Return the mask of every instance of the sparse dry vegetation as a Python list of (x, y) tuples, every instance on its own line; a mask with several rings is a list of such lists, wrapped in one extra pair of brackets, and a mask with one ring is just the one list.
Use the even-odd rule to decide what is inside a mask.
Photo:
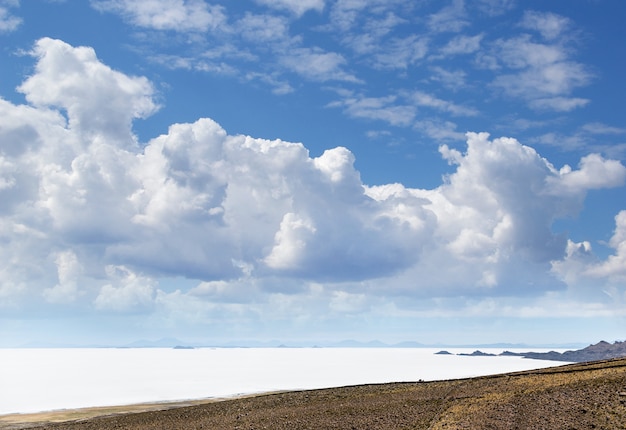
[[(0, 428), (75, 429), (330, 429), (605, 429), (626, 429), (626, 358), (556, 367), (547, 369), (460, 380), (370, 385), (319, 390), (279, 393), (192, 405), (182, 404), (146, 405), (141, 413), (134, 409), (101, 409), (35, 416), (0, 417)], [(59, 422), (53, 420), (72, 420)]]

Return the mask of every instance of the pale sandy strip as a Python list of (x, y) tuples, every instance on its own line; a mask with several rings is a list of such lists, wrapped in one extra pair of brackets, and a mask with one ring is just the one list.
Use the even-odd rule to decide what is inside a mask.
[(47, 422), (54, 423), (89, 419), (96, 417), (123, 414), (166, 410), (175, 408), (205, 404), (235, 399), (246, 398), (269, 394), (284, 392), (285, 391), (274, 391), (233, 396), (229, 397), (211, 398), (180, 401), (173, 401), (133, 404), (129, 405), (109, 406), (68, 409), (31, 413), (0, 415), (0, 429), (23, 429)]

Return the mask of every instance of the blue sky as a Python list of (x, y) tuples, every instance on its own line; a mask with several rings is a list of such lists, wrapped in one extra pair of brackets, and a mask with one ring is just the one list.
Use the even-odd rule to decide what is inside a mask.
[(190, 342), (223, 343), (242, 340), (311, 342), (343, 339), (456, 343), (526, 342), (535, 344), (623, 339), (626, 320), (626, 125), (622, 106), (626, 89), (626, 60), (623, 55), (625, 3), (617, 0), (537, 1), (491, 0), (462, 1), (316, 0), (172, 1), (93, 0), (88, 2), (0, 0), (0, 347), (35, 342), (59, 344), (121, 344), (144, 338), (174, 337)]

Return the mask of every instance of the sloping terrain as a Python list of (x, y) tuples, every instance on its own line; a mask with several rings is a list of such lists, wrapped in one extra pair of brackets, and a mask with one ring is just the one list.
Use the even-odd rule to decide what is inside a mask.
[[(87, 411), (81, 411), (82, 416), (66, 412), (61, 416), (48, 415), (38, 422), (35, 417), (18, 416), (6, 417), (0, 423), (0, 428), (81, 429), (348, 429), (615, 429), (626, 429), (626, 358), (589, 363), (569, 365), (539, 370), (459, 380), (371, 385), (318, 390), (280, 393), (186, 406), (161, 405), (165, 410), (109, 414), (113, 411), (98, 411), (110, 415), (85, 418)], [(74, 421), (51, 422), (58, 419)]]
[(616, 358), (626, 357), (626, 342), (621, 342), (617, 341), (612, 344), (605, 341), (601, 341), (596, 344), (590, 345), (585, 348), (577, 350), (571, 350), (560, 353), (555, 351), (545, 352), (533, 352), (517, 353), (505, 352), (500, 355), (522, 356), (526, 358), (561, 361), (566, 362), (585, 362), (611, 359)]

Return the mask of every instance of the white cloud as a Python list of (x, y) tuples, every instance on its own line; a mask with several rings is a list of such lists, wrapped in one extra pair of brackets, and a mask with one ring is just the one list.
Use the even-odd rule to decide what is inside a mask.
[(352, 117), (359, 118), (364, 118), (385, 121), (392, 125), (401, 126), (406, 126), (411, 124), (415, 117), (416, 112), (414, 107), (409, 104), (396, 104), (397, 97), (393, 96), (379, 97), (372, 97), (354, 96), (350, 95), (342, 100), (330, 104), (329, 107), (343, 107), (346, 114)]
[[(592, 266), (587, 269), (587, 274), (596, 277), (607, 278), (616, 285), (623, 286), (626, 279), (626, 210), (619, 212), (615, 217), (615, 230), (609, 242), (609, 244), (615, 252), (613, 255), (609, 256), (607, 260)], [(626, 293), (626, 288), (623, 292)], [(626, 299), (626, 295), (623, 297)]]
[[(434, 214), (437, 220), (431, 243), (418, 261), (393, 283), (397, 285), (413, 279), (421, 279), (420, 284), (431, 294), (442, 294), (452, 287), (452, 295), (460, 292), (452, 286), (465, 285), (461, 290), (492, 294), (510, 288), (517, 294), (553, 288), (561, 288), (550, 275), (549, 268), (553, 261), (560, 260), (565, 253), (566, 239), (551, 232), (551, 225), (555, 219), (576, 214), (587, 191), (599, 187), (623, 186), (626, 169), (620, 163), (594, 158), (582, 161), (580, 169), (569, 173), (559, 172), (531, 148), (509, 138), (488, 140), (488, 135), (469, 133), (467, 153), (463, 153), (445, 146), (441, 148), (442, 156), (458, 167), (455, 172), (448, 177), (445, 184), (434, 190), (411, 190), (398, 186), (394, 188), (377, 189), (376, 199), (407, 205), (407, 195), (427, 199), (430, 203), (422, 206)], [(446, 267), (445, 271), (432, 272), (432, 267)], [(593, 170), (600, 177), (591, 179)], [(558, 184), (560, 191), (555, 191), (554, 184)]]
[[(601, 153), (606, 157), (618, 159), (622, 159), (626, 149), (626, 144), (620, 142), (621, 135), (626, 134), (626, 129), (624, 129), (597, 122), (582, 124), (579, 128), (568, 135), (555, 132), (549, 132), (541, 135), (533, 139), (532, 142), (540, 144), (553, 146), (567, 150), (583, 150), (591, 152)], [(601, 138), (600, 144), (598, 141), (599, 135)]]
[(497, 16), (501, 15), (510, 10), (514, 8), (516, 4), (516, 0), (476, 0), (471, 2), (470, 6), (478, 8), (481, 12), (485, 13), (490, 16)]
[[(7, 32), (11, 32), (16, 30), (22, 23), (22, 19), (11, 14), (10, 10), (2, 3), (0, 3), (0, 33)], [(9, 2), (8, 6), (16, 5), (10, 3), (18, 3), (16, 2)]]
[(272, 92), (277, 95), (283, 95), (288, 94), (294, 92), (294, 89), (289, 82), (286, 81), (281, 78), (271, 75), (260, 73), (246, 73), (246, 79), (251, 81), (255, 80), (259, 80), (267, 84), (272, 88)]
[(447, 70), (441, 67), (436, 66), (431, 68), (431, 70), (433, 73), (429, 78), (430, 80), (441, 83), (445, 87), (452, 90), (457, 90), (466, 86), (466, 79), (467, 73), (462, 70), (455, 70), (453, 71)]
[(422, 91), (416, 91), (407, 96), (418, 106), (429, 107), (443, 112), (447, 112), (455, 116), (474, 116), (479, 113), (474, 109), (458, 105), (452, 102), (446, 101), (433, 96)]
[(568, 240), (565, 252), (564, 259), (556, 260), (551, 263), (553, 272), (559, 276), (569, 285), (576, 285), (582, 277), (586, 266), (597, 263), (597, 260), (594, 256), (590, 242), (586, 241), (578, 243)]
[(16, 169), (16, 167), (2, 156), (0, 156), (0, 190), (12, 188), (16, 185), (16, 180), (14, 176)]
[(416, 5), (400, 1), (384, 1), (380, 0), (368, 1), (340, 0), (333, 5), (330, 15), (331, 23), (327, 28), (339, 35), (343, 45), (351, 49), (360, 61), (376, 69), (405, 70), (415, 65), (426, 56), (429, 48), (429, 40), (428, 36), (415, 31), (410, 20), (405, 17)]
[[(360, 24), (363, 15), (369, 16), (369, 23), (366, 27), (368, 32), (385, 33), (389, 32), (395, 25), (401, 21), (397, 16), (388, 14), (396, 5), (407, 6), (406, 2), (402, 0), (337, 0), (332, 6), (330, 12), (330, 18), (332, 26), (337, 30), (341, 32), (347, 32)], [(372, 19), (372, 14), (380, 16), (382, 15), (384, 19)], [(370, 12), (366, 14), (362, 12)]]
[(360, 187), (360, 179), (357, 172), (354, 170), (353, 165), (355, 160), (354, 155), (346, 148), (342, 147), (338, 147), (331, 150), (326, 150), (320, 157), (313, 159), (313, 163), (316, 169), (320, 171), (333, 183), (339, 184), (346, 181)]
[(314, 224), (308, 219), (300, 217), (296, 214), (290, 212), (285, 214), (281, 222), (279, 231), (275, 234), (275, 244), (270, 253), (264, 260), (269, 267), (276, 269), (286, 269), (290, 270), (297, 269), (302, 270), (303, 257), (306, 251), (307, 243), (310, 242), (316, 231)]
[(280, 59), (281, 63), (289, 69), (308, 79), (322, 82), (332, 80), (355, 82), (360, 82), (355, 76), (343, 70), (343, 67), (347, 62), (343, 56), (334, 52), (326, 52), (318, 48), (294, 48)]
[[(521, 145), (514, 139), (501, 138), (489, 142), (487, 134), (468, 133), (468, 151), (465, 156), (443, 147), (443, 155), (451, 162), (458, 164), (457, 171), (449, 178), (449, 185), (442, 186), (442, 193), (453, 206), (460, 209), (460, 219), (451, 218), (455, 221), (452, 225), (456, 241), (468, 234), (467, 228), (479, 228), (471, 234), (482, 234), (495, 242), (490, 255), (495, 258), (508, 258), (507, 254), (518, 251), (529, 260), (547, 254), (558, 255), (558, 243), (550, 243), (556, 239), (549, 230), (552, 219), (559, 210), (549, 196), (541, 198), (541, 190), (546, 179), (554, 174), (550, 166), (533, 149)], [(457, 248), (457, 256), (469, 251), (473, 252), (470, 241), (464, 241), (466, 247)], [(481, 247), (484, 253), (490, 247)], [(481, 196), (480, 200), (476, 198), (477, 194)]]
[(626, 134), (626, 128), (616, 127), (601, 123), (597, 122), (592, 123), (584, 124), (581, 129), (585, 131), (592, 134), (609, 135), (613, 135)]
[(546, 40), (553, 40), (563, 35), (564, 32), (570, 28), (571, 24), (570, 19), (553, 13), (548, 12), (526, 11), (521, 22), (521, 26), (525, 28), (538, 31)]
[(586, 137), (578, 133), (568, 136), (561, 135), (553, 132), (549, 132), (534, 138), (533, 143), (538, 144), (548, 145), (567, 150), (577, 150), (586, 147), (589, 143), (589, 139)]
[(222, 280), (202, 282), (190, 289), (187, 295), (193, 297), (206, 303), (209, 302), (213, 304), (245, 304), (250, 305), (257, 301), (264, 299), (259, 291), (259, 288), (255, 279), (249, 276), (245, 276), (239, 279), (231, 281), (226, 281)]
[[(370, 9), (364, 14), (365, 22), (363, 29), (365, 34), (372, 35), (375, 39), (379, 39), (391, 33), (399, 26), (408, 22), (408, 20), (398, 15), (394, 8), (393, 2), (388, 2), (389, 9), (385, 8), (382, 4), (376, 5), (376, 2), (370, 2)], [(353, 2), (352, 5), (357, 4)]]
[(464, 36), (466, 35), (457, 36), (450, 40), (440, 51), (443, 56), (457, 55), (474, 53), (480, 49), (481, 42), (484, 36), (483, 34), (479, 34), (474, 36)]
[(583, 106), (588, 102), (586, 99), (566, 97), (575, 89), (586, 85), (591, 81), (592, 75), (583, 64), (572, 61), (568, 58), (568, 53), (567, 49), (557, 44), (551, 45), (533, 42), (528, 34), (519, 37), (497, 42), (498, 57), (513, 73), (501, 73), (495, 78), (493, 85), (503, 90), (508, 95), (528, 100), (531, 107), (561, 111), (567, 111)]
[(271, 15), (255, 15), (248, 13), (236, 23), (236, 27), (242, 36), (249, 41), (257, 43), (266, 43), (274, 41), (282, 41), (288, 38), (289, 29), (287, 20), (285, 18)]
[[(166, 54), (159, 54), (151, 56), (150, 60), (169, 69), (177, 69), (194, 70), (221, 75), (238, 77), (241, 76), (241, 72), (232, 62), (242, 61), (250, 63), (258, 61), (258, 57), (247, 50), (231, 44), (226, 43), (221, 45), (208, 49), (197, 55), (185, 56)], [(253, 30), (249, 37), (254, 37)], [(242, 36), (245, 32), (246, 31), (242, 31)]]
[(624, 288), (626, 277), (626, 211), (622, 210), (615, 217), (615, 230), (608, 244), (615, 251), (603, 261), (594, 256), (590, 243), (585, 241), (578, 243), (569, 241), (566, 256), (561, 260), (552, 262), (552, 270), (568, 283), (574, 293), (586, 300), (597, 300), (600, 294), (605, 312), (616, 313), (622, 315), (626, 301), (626, 288)]
[(53, 303), (62, 303), (75, 301), (79, 293), (78, 278), (82, 272), (82, 268), (74, 251), (64, 251), (57, 254), (55, 260), (57, 266), (58, 278), (58, 284), (51, 288), (48, 288), (43, 291), (43, 296), (49, 301)]
[(329, 304), (329, 309), (334, 312), (338, 312), (342, 314), (359, 313), (367, 311), (369, 306), (368, 301), (368, 297), (364, 294), (356, 294), (343, 291), (334, 291)]
[(463, 141), (466, 135), (462, 132), (457, 130), (457, 126), (454, 122), (435, 119), (420, 119), (413, 122), (413, 127), (428, 136), (439, 142), (452, 140), (455, 141)]
[(154, 91), (149, 81), (141, 77), (130, 77), (113, 70), (100, 62), (92, 48), (86, 47), (73, 47), (59, 40), (44, 38), (37, 42), (31, 54), (38, 59), (35, 74), (22, 83), (18, 89), (33, 106), (60, 108), (67, 112), (69, 127), (94, 139), (99, 135), (116, 140), (119, 146), (134, 145), (134, 138), (129, 131), (132, 119), (145, 117), (155, 112), (158, 107), (152, 99)]
[(340, 31), (348, 31), (356, 24), (358, 13), (367, 6), (367, 2), (365, 1), (338, 0), (337, 2), (332, 5), (330, 13), (330, 18), (332, 25)]
[[(184, 45), (177, 39), (167, 40), (180, 48), (174, 53), (156, 53), (149, 56), (152, 61), (173, 69), (187, 69), (234, 77), (241, 80), (262, 82), (270, 86), (275, 94), (286, 94), (293, 91), (293, 87), (284, 76), (295, 72), (299, 78), (322, 82), (333, 80), (338, 81), (361, 82), (352, 74), (344, 69), (348, 62), (341, 54), (313, 46), (304, 46), (301, 35), (290, 35), (289, 18), (281, 15), (272, 15), (273, 10), (263, 14), (246, 12), (229, 22), (225, 6), (214, 5), (202, 0), (179, 0), (172, 2), (161, 0), (140, 1), (132, 0), (93, 0), (92, 5), (101, 11), (118, 13), (133, 24), (147, 29), (192, 32), (188, 43)], [(324, 0), (293, 1), (289, 0), (271, 1), (257, 0), (262, 4), (274, 9), (287, 10), (298, 16), (310, 10), (323, 10)], [(144, 49), (154, 51), (155, 45), (144, 36)], [(210, 49), (197, 49), (208, 45)]]
[(617, 187), (625, 182), (626, 178), (626, 170), (620, 162), (615, 160), (606, 160), (598, 154), (591, 154), (582, 158), (580, 163), (579, 170), (573, 171), (570, 166), (566, 165), (560, 169), (558, 177), (550, 178), (548, 183), (553, 193), (560, 195), (566, 192), (578, 193), (582, 190)]
[(568, 112), (586, 105), (591, 101), (589, 99), (561, 97), (552, 97), (550, 98), (541, 98), (529, 101), (529, 103), (532, 108), (540, 110), (551, 110), (561, 112)]
[(325, 0), (254, 0), (258, 3), (276, 9), (283, 10), (287, 10), (299, 17), (310, 10), (314, 10), (320, 13), (324, 8), (325, 4)]
[(428, 24), (431, 30), (437, 32), (458, 32), (470, 24), (467, 18), (467, 14), (465, 8), (464, 0), (452, 0), (450, 5), (443, 8), (439, 11), (428, 16)]
[(123, 266), (106, 266), (106, 272), (109, 278), (115, 282), (115, 284), (107, 284), (101, 287), (100, 291), (94, 302), (96, 309), (104, 311), (126, 312), (144, 310), (152, 306), (155, 298), (155, 294), (154, 281), (149, 278), (140, 276)]
[(118, 13), (135, 25), (156, 30), (171, 30), (183, 32), (190, 31), (206, 31), (215, 29), (225, 24), (226, 18), (222, 7), (208, 4), (202, 0), (93, 0), (92, 4), (97, 10)]
[(530, 67), (538, 69), (562, 62), (567, 58), (566, 52), (558, 46), (554, 45), (549, 45), (532, 42), (529, 36), (525, 35), (517, 38), (500, 41), (499, 45), (500, 51), (500, 57), (507, 66), (514, 69), (522, 69)]
[[(466, 152), (443, 145), (439, 151), (454, 169), (439, 187), (429, 190), (408, 188), (396, 183), (367, 188), (354, 166), (355, 157), (347, 148), (337, 147), (313, 159), (303, 144), (229, 134), (210, 118), (170, 126), (167, 133), (150, 140), (141, 148), (133, 144), (131, 121), (155, 111), (152, 88), (147, 79), (127, 76), (100, 63), (93, 50), (44, 38), (35, 45), (36, 70), (20, 87), (29, 105), (18, 105), (0, 99), (0, 176), (4, 185), (0, 189), (0, 304), (27, 307), (29, 302), (71, 302), (105, 312), (170, 312), (179, 316), (188, 304), (203, 319), (212, 313), (240, 312), (250, 317), (269, 308), (285, 310), (278, 318), (306, 311), (309, 298), (319, 311), (350, 312), (368, 308), (375, 298), (394, 303), (395, 297), (443, 297), (459, 293), (469, 296), (536, 296), (592, 275), (607, 282), (622, 278), (623, 213), (619, 215), (612, 244), (616, 258), (597, 262), (594, 271), (571, 269), (572, 242), (550, 230), (555, 219), (576, 215), (590, 189), (623, 186), (626, 169), (621, 163), (595, 155), (584, 156), (578, 168), (556, 168), (531, 148), (511, 138), (490, 139), (486, 133), (468, 133)], [(375, 118), (400, 125), (412, 125), (442, 138), (459, 138), (454, 124), (415, 120), (415, 107), (396, 105), (397, 98), (352, 97), (344, 93), (345, 99), (336, 105), (355, 117)], [(197, 279), (199, 286), (168, 293), (158, 280), (165, 277)], [(449, 111), (454, 105), (420, 92), (422, 104)], [(247, 286), (255, 297), (252, 304), (243, 300)]]
[(377, 68), (405, 69), (425, 57), (428, 50), (428, 40), (418, 35), (413, 35), (403, 38), (392, 38), (377, 49), (377, 51), (373, 56), (373, 66)]

